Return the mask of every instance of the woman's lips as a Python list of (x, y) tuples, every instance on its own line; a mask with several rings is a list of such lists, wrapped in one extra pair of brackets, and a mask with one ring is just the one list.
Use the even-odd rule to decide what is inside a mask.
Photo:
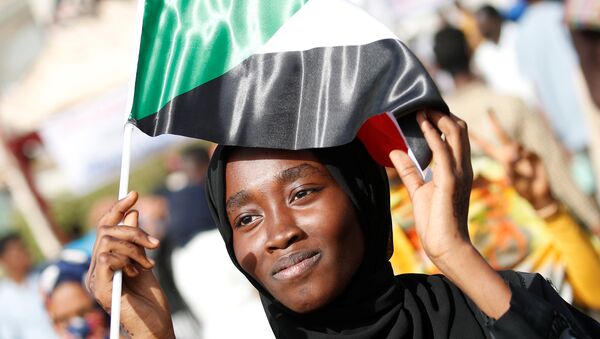
[(288, 280), (299, 276), (312, 269), (319, 260), (321, 256), (320, 252), (316, 251), (301, 251), (299, 252), (295, 252), (284, 256), (278, 259), (275, 263), (272, 274), (275, 279), (280, 280)]

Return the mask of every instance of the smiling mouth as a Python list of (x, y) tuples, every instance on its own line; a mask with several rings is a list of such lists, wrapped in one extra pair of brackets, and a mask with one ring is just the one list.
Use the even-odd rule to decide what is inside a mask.
[(301, 252), (295, 252), (279, 258), (275, 263), (272, 275), (276, 280), (288, 280), (299, 276), (311, 270), (319, 260), (321, 256), (321, 253), (316, 251), (303, 251)]

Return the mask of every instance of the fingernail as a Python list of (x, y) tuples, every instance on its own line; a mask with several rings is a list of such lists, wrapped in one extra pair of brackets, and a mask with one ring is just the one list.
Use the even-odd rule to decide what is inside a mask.
[(153, 258), (148, 258), (148, 260), (153, 267), (155, 264), (155, 260), (151, 259)]
[(148, 239), (151, 243), (156, 245), (157, 244), (160, 242), (158, 239), (151, 236), (148, 236)]

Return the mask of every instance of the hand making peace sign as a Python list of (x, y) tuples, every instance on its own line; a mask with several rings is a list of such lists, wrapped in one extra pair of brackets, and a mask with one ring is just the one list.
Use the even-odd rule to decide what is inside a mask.
[(530, 202), (533, 207), (538, 211), (554, 206), (558, 207), (556, 199), (552, 195), (548, 175), (540, 158), (534, 153), (527, 150), (520, 144), (511, 138), (502, 128), (494, 112), (490, 109), (487, 113), (496, 138), (500, 141), (500, 145), (494, 145), (479, 135), (475, 132), (470, 132), (469, 135), (472, 141), (479, 145), (486, 154), (503, 165), (510, 182), (521, 196)]

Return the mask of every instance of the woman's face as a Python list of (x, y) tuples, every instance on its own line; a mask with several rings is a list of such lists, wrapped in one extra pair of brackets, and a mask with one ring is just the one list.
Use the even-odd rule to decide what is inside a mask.
[(364, 247), (363, 237), (355, 211), (349, 198), (323, 165), (310, 152), (296, 151), (282, 151), (258, 149), (243, 149), (235, 151), (230, 157), (226, 169), (226, 206), (228, 218), (233, 231), (233, 245), (236, 258), (242, 268), (259, 282), (279, 301), (292, 310), (301, 313), (313, 311), (330, 302), (344, 290), (362, 262)]

